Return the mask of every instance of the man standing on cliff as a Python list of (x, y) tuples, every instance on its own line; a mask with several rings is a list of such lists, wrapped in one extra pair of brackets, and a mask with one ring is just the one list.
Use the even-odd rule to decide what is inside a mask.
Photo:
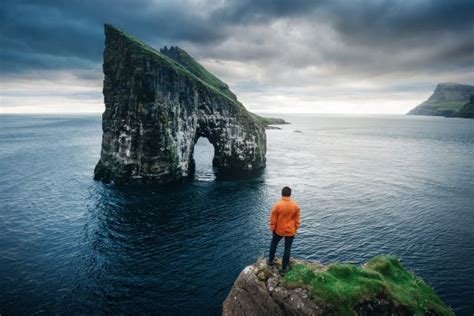
[(293, 240), (298, 228), (300, 225), (300, 209), (298, 205), (291, 197), (291, 189), (285, 186), (282, 190), (282, 197), (272, 208), (270, 219), (270, 229), (273, 235), (271, 243), (269, 257), (267, 265), (274, 266), (274, 259), (277, 246), (280, 240), (284, 237), (285, 241), (284, 254), (280, 273), (286, 273), (289, 269), (288, 264), (289, 266), (290, 253)]

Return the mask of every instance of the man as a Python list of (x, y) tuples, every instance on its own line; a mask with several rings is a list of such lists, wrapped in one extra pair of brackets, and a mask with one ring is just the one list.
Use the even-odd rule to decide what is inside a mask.
[(271, 243), (269, 257), (267, 265), (274, 266), (274, 259), (277, 246), (280, 240), (284, 237), (285, 239), (285, 243), (284, 254), (280, 273), (286, 273), (289, 269), (288, 265), (289, 263), (291, 247), (295, 235), (300, 224), (300, 209), (297, 203), (291, 199), (291, 188), (285, 186), (282, 190), (282, 198), (273, 206), (270, 218), (270, 230), (272, 231), (273, 235)]

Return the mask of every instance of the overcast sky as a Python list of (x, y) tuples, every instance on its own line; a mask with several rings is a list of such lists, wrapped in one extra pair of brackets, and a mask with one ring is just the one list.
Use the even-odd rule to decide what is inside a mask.
[(102, 54), (104, 46), (103, 23), (110, 23), (157, 48), (167, 45), (178, 45), (227, 83), (249, 110), (261, 112), (372, 113), (404, 113), (428, 97), (438, 82), (474, 83), (474, 1), (440, 0), (337, 1), (299, 0), (275, 1), (241, 0), (178, 0), (162, 1), (144, 0), (124, 1), (87, 0), (40, 1), (2, 0), (0, 6), (0, 34), (1, 112), (100, 112), (104, 110), (102, 91)]

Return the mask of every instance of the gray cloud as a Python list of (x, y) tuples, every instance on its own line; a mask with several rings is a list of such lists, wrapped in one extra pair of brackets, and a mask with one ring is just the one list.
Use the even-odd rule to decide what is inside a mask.
[[(349, 94), (354, 81), (367, 86), (367, 93), (375, 89), (380, 93), (385, 91), (398, 92), (400, 87), (409, 86), (424, 91), (439, 81), (455, 80), (474, 81), (474, 2), (461, 0), (446, 1), (438, 0), (402, 1), (398, 0), (336, 1), (285, 0), (281, 1), (221, 0), (180, 0), (158, 1), (149, 0), (85, 1), (76, 0), (64, 1), (4, 0), (0, 7), (0, 72), (5, 80), (43, 71), (46, 77), (54, 71), (69, 72), (80, 81), (100, 82), (103, 44), (103, 23), (112, 23), (156, 47), (179, 44), (241, 92), (268, 94), (272, 91), (290, 92), (283, 87), (300, 87), (303, 94), (321, 87), (334, 93), (343, 89)], [(308, 93), (309, 100), (318, 93)]]

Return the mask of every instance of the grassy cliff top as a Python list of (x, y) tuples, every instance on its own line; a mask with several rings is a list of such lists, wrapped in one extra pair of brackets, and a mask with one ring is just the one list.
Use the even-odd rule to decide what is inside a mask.
[(334, 307), (340, 315), (352, 315), (356, 314), (354, 307), (363, 300), (374, 299), (382, 295), (387, 296), (396, 302), (405, 305), (414, 315), (424, 315), (431, 311), (439, 315), (453, 315), (452, 311), (442, 302), (433, 289), (420, 278), (407, 271), (395, 256), (377, 256), (372, 259), (362, 266), (350, 264), (334, 264), (326, 266), (302, 263), (296, 265), (283, 277), (283, 282), (290, 286), (303, 286), (308, 287), (317, 299)]
[(104, 25), (106, 32), (112, 32), (119, 35), (127, 40), (131, 44), (152, 54), (169, 67), (178, 73), (189, 78), (199, 83), (206, 88), (225, 98), (235, 104), (237, 109), (244, 113), (252, 114), (248, 117), (252, 117), (264, 126), (271, 124), (285, 124), (284, 120), (275, 118), (265, 118), (250, 112), (238, 101), (236, 97), (225, 83), (208, 71), (193, 58), (183, 50), (177, 46), (169, 48), (164, 48), (159, 51), (131, 35), (114, 26), (109, 24)]
[[(114, 26), (109, 24), (105, 24), (106, 33), (109, 32), (114, 32), (117, 34), (128, 40), (127, 41), (131, 44), (152, 54), (169, 67), (178, 73), (200, 83), (205, 87), (222, 96), (234, 103), (238, 106), (243, 108), (243, 105), (238, 102), (235, 97), (223, 92), (219, 87), (214, 86), (215, 81), (205, 81), (210, 77), (206, 77), (200, 78), (194, 73), (189, 70), (183, 65), (182, 65), (177, 61), (171, 58), (157, 50), (140, 40), (120, 29)], [(198, 64), (195, 60), (194, 63)], [(204, 69), (205, 71), (204, 67), (200, 66)]]
[(226, 84), (207, 70), (185, 51), (177, 46), (173, 46), (169, 48), (165, 47), (159, 50), (161, 54), (163, 54), (172, 59), (181, 65), (197, 77), (205, 82), (209, 85), (214, 87), (231, 98), (235, 99), (235, 95), (230, 91), (228, 85)]

